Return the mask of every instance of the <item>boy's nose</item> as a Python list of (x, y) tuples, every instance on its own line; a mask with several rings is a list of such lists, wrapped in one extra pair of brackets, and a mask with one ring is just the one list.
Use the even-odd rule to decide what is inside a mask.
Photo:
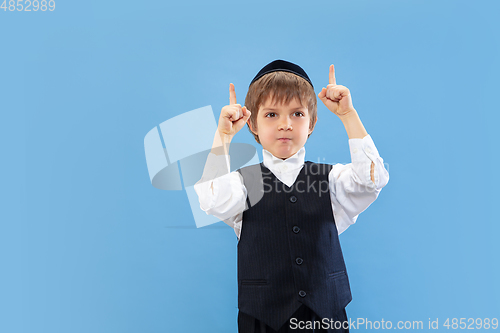
[(291, 120), (287, 118), (284, 119), (286, 120), (281, 121), (279, 125), (279, 129), (287, 130), (291, 130), (292, 128)]

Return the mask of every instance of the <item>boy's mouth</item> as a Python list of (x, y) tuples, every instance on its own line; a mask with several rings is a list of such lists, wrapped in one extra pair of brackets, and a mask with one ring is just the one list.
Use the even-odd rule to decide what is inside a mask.
[(291, 140), (291, 138), (279, 138), (278, 140), (283, 142), (287, 142)]

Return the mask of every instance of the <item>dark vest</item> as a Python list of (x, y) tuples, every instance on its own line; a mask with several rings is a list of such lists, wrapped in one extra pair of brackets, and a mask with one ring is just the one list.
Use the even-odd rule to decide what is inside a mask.
[(314, 163), (307, 160), (291, 188), (284, 184), (262, 163), (242, 168), (237, 170), (242, 175), (247, 192), (247, 204), (249, 208), (243, 214), (243, 220), (238, 249), (238, 309), (277, 330), (288, 321), (293, 313), (303, 304), (323, 318), (330, 318), (337, 312), (343, 309), (352, 299), (348, 278), (333, 214), (328, 183), (328, 175), (333, 165)]

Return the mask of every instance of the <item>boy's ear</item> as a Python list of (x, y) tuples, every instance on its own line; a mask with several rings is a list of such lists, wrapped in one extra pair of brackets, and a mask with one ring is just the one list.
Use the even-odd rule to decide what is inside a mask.
[(257, 134), (251, 124), (250, 118), (249, 120), (248, 118), (247, 123), (252, 133), (254, 133), (256, 136)]
[(310, 134), (312, 133), (314, 129), (316, 124), (319, 117), (317, 115), (313, 125), (312, 124), (312, 128), (310, 128), (309, 133)]

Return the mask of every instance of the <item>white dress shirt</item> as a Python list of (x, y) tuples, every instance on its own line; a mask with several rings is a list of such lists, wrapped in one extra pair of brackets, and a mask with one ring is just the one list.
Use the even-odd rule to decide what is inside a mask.
[[(355, 223), (359, 215), (377, 198), (380, 191), (387, 183), (389, 179), (389, 175), (369, 134), (362, 139), (350, 139), (349, 143), (351, 158), (351, 164), (334, 164), (328, 176), (331, 202), (336, 225), (339, 234), (346, 230), (350, 225)], [(230, 157), (226, 155), (217, 155), (209, 153), (202, 178), (195, 184), (194, 188), (199, 198), (201, 209), (210, 215), (217, 217), (233, 228), (239, 240), (243, 224), (243, 213), (247, 208), (246, 201), (247, 193), (241, 174), (236, 171), (229, 173), (230, 167)], [(305, 147), (302, 147), (298, 152), (285, 160), (276, 157), (263, 148), (263, 163), (278, 179), (289, 187), (293, 185), (303, 166), (305, 158)], [(370, 174), (372, 161), (374, 165), (374, 182), (372, 182)]]

